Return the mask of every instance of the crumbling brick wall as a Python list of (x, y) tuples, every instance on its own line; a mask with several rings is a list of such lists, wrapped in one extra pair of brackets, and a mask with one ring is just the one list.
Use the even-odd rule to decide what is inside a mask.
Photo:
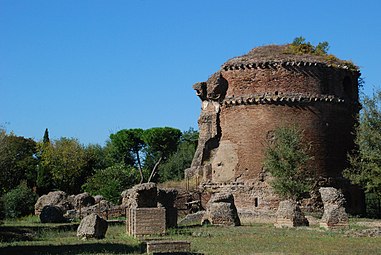
[(276, 208), (278, 201), (268, 184), (267, 174), (263, 168), (264, 152), (267, 144), (273, 137), (274, 130), (278, 127), (293, 124), (298, 125), (304, 132), (305, 139), (312, 147), (313, 165), (318, 176), (338, 185), (343, 185), (341, 173), (347, 165), (347, 153), (354, 148), (353, 132), (359, 107), (358, 102), (358, 82), (359, 72), (350, 68), (341, 62), (330, 64), (320, 57), (314, 56), (285, 55), (282, 52), (286, 46), (265, 46), (253, 50), (254, 54), (250, 53), (242, 57), (235, 58), (224, 64), (220, 70), (209, 78), (206, 82), (197, 83), (193, 86), (202, 102), (202, 109), (199, 120), (200, 140), (191, 169), (186, 171), (188, 175), (197, 174), (203, 176), (203, 187), (214, 192), (226, 188), (233, 189), (238, 209), (269, 210)]

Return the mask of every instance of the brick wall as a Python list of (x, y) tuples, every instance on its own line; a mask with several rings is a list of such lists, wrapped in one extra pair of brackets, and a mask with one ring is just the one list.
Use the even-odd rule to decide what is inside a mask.
[[(214, 193), (224, 186), (232, 188), (238, 209), (272, 209), (276, 206), (278, 199), (273, 193), (263, 170), (264, 152), (268, 142), (272, 137), (273, 132), (277, 127), (297, 124), (304, 132), (305, 141), (312, 145), (311, 155), (315, 158), (311, 164), (319, 176), (336, 179), (340, 179), (342, 171), (348, 166), (347, 153), (354, 148), (353, 133), (358, 111), (358, 72), (321, 63), (294, 63), (285, 65), (279, 62), (264, 65), (260, 64), (252, 68), (245, 65), (226, 66), (218, 72), (219, 80), (224, 81), (223, 85), (227, 90), (214, 99), (204, 95), (200, 96), (203, 106), (219, 103), (220, 107), (215, 110), (214, 116), (216, 120), (203, 122), (199, 120), (200, 132), (199, 148), (197, 158), (192, 164), (192, 169), (199, 169), (203, 171), (204, 187), (210, 188)], [(206, 84), (208, 92), (210, 86), (214, 92), (219, 85), (215, 79), (210, 79)], [(199, 119), (207, 113), (211, 112), (209, 108), (204, 107)], [(214, 137), (210, 131), (210, 126), (214, 127), (217, 133)], [(209, 144), (219, 144), (211, 148)], [(213, 137), (213, 140), (204, 138)], [(200, 91), (196, 85), (195, 90)]]

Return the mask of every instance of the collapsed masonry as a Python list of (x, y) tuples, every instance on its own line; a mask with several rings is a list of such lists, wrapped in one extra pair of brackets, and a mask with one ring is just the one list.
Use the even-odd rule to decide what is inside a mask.
[[(205, 192), (215, 193), (224, 190), (230, 190), (234, 195), (235, 202), (241, 216), (247, 214), (251, 217), (275, 212), (279, 202), (278, 196), (274, 194), (269, 184), (270, 177), (263, 167), (265, 145), (273, 138), (274, 131), (277, 127), (296, 123), (304, 132), (305, 139), (311, 143), (314, 168), (320, 179), (318, 186), (331, 186), (342, 189), (348, 202), (350, 212), (361, 212), (364, 207), (363, 198), (360, 192), (342, 177), (342, 172), (347, 166), (347, 153), (354, 148), (353, 128), (356, 122), (355, 117), (359, 110), (358, 95), (358, 80), (360, 73), (346, 62), (337, 59), (328, 61), (323, 56), (305, 55), (294, 55), (285, 53), (288, 45), (272, 45), (255, 48), (247, 54), (227, 61), (222, 67), (205, 82), (196, 83), (193, 87), (201, 100), (202, 109), (198, 122), (200, 131), (198, 146), (191, 166), (185, 173), (187, 177), (197, 176), (202, 179), (201, 186)], [(319, 206), (318, 188), (312, 193), (318, 196), (307, 201), (305, 205), (313, 209)]]
[(126, 209), (126, 214), (127, 218), (126, 225), (126, 232), (134, 237), (148, 235), (161, 234), (165, 233), (166, 228), (177, 227), (177, 209), (173, 206), (177, 196), (177, 190), (173, 189), (157, 189), (156, 183), (144, 183), (142, 184), (138, 184), (122, 193), (122, 204)]

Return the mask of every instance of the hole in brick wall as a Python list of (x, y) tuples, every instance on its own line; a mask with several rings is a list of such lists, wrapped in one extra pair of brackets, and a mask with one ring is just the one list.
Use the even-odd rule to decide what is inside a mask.
[(329, 85), (328, 80), (323, 80), (321, 84), (321, 93), (324, 94), (329, 94)]
[(353, 97), (353, 88), (351, 79), (347, 76), (346, 76), (343, 81), (343, 89), (345, 94), (349, 97)]
[(254, 201), (254, 206), (257, 207), (258, 207), (258, 198), (255, 198)]

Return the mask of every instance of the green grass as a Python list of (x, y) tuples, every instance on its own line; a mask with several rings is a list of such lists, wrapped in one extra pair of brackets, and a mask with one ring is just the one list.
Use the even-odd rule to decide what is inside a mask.
[[(39, 226), (33, 225), (22, 226), (17, 221), (13, 227), (10, 221), (0, 227), (0, 241), (0, 254), (141, 254), (141, 245), (139, 241), (130, 237), (125, 234), (125, 225), (109, 225), (105, 239), (99, 240), (92, 239), (88, 240), (82, 240), (76, 237), (76, 229), (79, 224), (51, 224), (47, 226), (39, 224)], [(3, 237), (7, 234), (7, 238)]]
[(171, 237), (175, 239), (185, 239), (191, 241), (193, 249), (206, 254), (252, 254), (256, 253), (265, 254), (277, 253), (288, 254), (381, 254), (381, 238), (355, 238), (347, 237), (340, 233), (321, 231), (318, 229), (310, 230), (305, 228), (293, 229), (277, 229), (269, 224), (258, 224), (250, 226), (220, 228), (216, 227), (201, 227), (192, 229), (192, 234), (175, 235)]
[[(275, 229), (272, 224), (254, 224), (237, 227), (195, 226), (183, 227), (169, 230), (167, 236), (158, 236), (153, 238), (191, 241), (192, 250), (206, 254), (315, 254), (381, 254), (381, 237), (348, 237), (344, 231), (325, 231), (317, 227), (290, 229)], [(0, 242), (0, 254), (138, 254), (142, 253), (141, 245), (139, 241), (126, 235), (124, 224), (110, 225), (104, 240), (81, 240), (76, 237), (76, 230), (69, 224), (66, 228), (61, 225), (45, 227), (46, 226), (32, 221), (21, 227), (21, 221), (15, 222), (15, 226), (10, 222), (6, 222), (0, 229), (13, 228), (20, 231), (19, 235), (29, 235), (29, 240), (16, 239), (9, 241)], [(362, 220), (354, 218), (351, 222), (351, 229), (362, 229), (363, 227), (356, 224)]]

